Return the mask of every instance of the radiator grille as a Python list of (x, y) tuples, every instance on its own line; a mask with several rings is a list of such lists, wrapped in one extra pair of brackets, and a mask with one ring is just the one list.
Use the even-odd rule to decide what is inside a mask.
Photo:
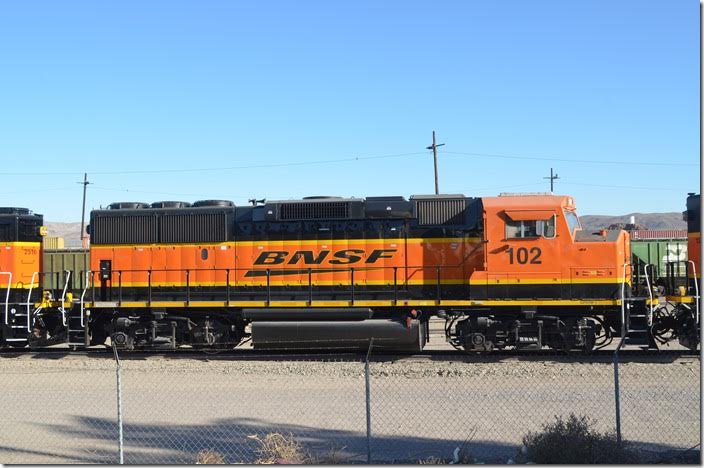
[(441, 200), (417, 200), (417, 212), (419, 225), (455, 225), (464, 224), (465, 220), (464, 215), (467, 203), (466, 199), (445, 199)]
[(144, 215), (136, 216), (105, 216), (97, 217), (94, 221), (95, 226), (91, 228), (92, 236), (92, 242), (96, 244), (118, 244), (141, 243), (154, 243), (158, 242), (158, 225), (156, 216)]
[(350, 214), (349, 203), (345, 202), (329, 202), (321, 203), (310, 202), (306, 203), (286, 203), (280, 205), (280, 220), (298, 220), (321, 219), (348, 219)]
[(227, 240), (226, 213), (207, 213), (205, 214), (184, 214), (163, 216), (161, 219), (161, 242), (168, 243), (199, 242), (223, 242)]

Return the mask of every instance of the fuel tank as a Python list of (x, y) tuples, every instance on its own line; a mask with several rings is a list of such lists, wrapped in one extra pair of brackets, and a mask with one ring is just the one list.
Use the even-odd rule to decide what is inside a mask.
[(389, 319), (352, 320), (325, 321), (252, 321), (252, 344), (255, 349), (332, 349), (367, 350), (370, 342), (373, 338), (373, 350), (412, 352), (420, 352), (425, 344), (427, 324), (414, 319), (403, 322)]

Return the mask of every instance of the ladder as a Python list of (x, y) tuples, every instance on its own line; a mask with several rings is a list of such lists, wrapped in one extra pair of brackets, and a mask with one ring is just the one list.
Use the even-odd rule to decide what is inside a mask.
[(82, 318), (80, 314), (80, 309), (73, 307), (67, 314), (67, 344), (73, 349), (85, 347), (86, 345), (86, 329), (82, 323)]
[(643, 349), (657, 349), (657, 345), (651, 335), (650, 313), (645, 305), (648, 298), (644, 297), (633, 297), (627, 299), (628, 304), (630, 309), (627, 315), (627, 329), (625, 339), (625, 345), (637, 345)]
[(80, 297), (80, 302), (77, 308), (75, 304), (68, 312), (67, 317), (67, 343), (73, 349), (85, 347), (89, 345), (89, 340), (85, 318), (85, 304), (84, 299), (89, 286), (89, 279), (90, 271), (85, 271), (85, 285)]
[(622, 291), (622, 300), (624, 304), (622, 314), (622, 320), (625, 320), (625, 336), (621, 336), (625, 344), (638, 346), (644, 349), (658, 349), (657, 344), (652, 336), (651, 330), (653, 323), (653, 308), (654, 298), (652, 292), (651, 278), (648, 274), (648, 268), (654, 268), (653, 264), (644, 264), (643, 270), (648, 296), (636, 297), (625, 297), (625, 290)]

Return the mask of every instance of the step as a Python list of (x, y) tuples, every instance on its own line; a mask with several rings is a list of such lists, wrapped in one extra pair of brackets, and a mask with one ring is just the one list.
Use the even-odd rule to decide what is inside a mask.
[(627, 336), (625, 340), (625, 344), (628, 345), (635, 345), (650, 346), (650, 341), (648, 337), (637, 337)]

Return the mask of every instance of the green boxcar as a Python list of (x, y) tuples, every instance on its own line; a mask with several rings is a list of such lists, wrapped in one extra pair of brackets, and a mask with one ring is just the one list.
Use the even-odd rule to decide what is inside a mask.
[(666, 240), (658, 239), (637, 240), (631, 239), (631, 252), (642, 261), (654, 265), (656, 269), (656, 274), (660, 277), (665, 277), (667, 274), (667, 263), (674, 263), (674, 275), (683, 277), (685, 274), (687, 255), (687, 239), (672, 239)]
[(64, 285), (66, 275), (65, 270), (70, 271), (68, 291), (76, 294), (80, 294), (85, 286), (85, 272), (89, 270), (89, 254), (88, 250), (78, 249), (71, 249), (49, 250), (44, 249), (43, 264), (44, 274), (42, 280), (42, 285), (44, 289), (54, 290), (55, 298), (59, 296)]

